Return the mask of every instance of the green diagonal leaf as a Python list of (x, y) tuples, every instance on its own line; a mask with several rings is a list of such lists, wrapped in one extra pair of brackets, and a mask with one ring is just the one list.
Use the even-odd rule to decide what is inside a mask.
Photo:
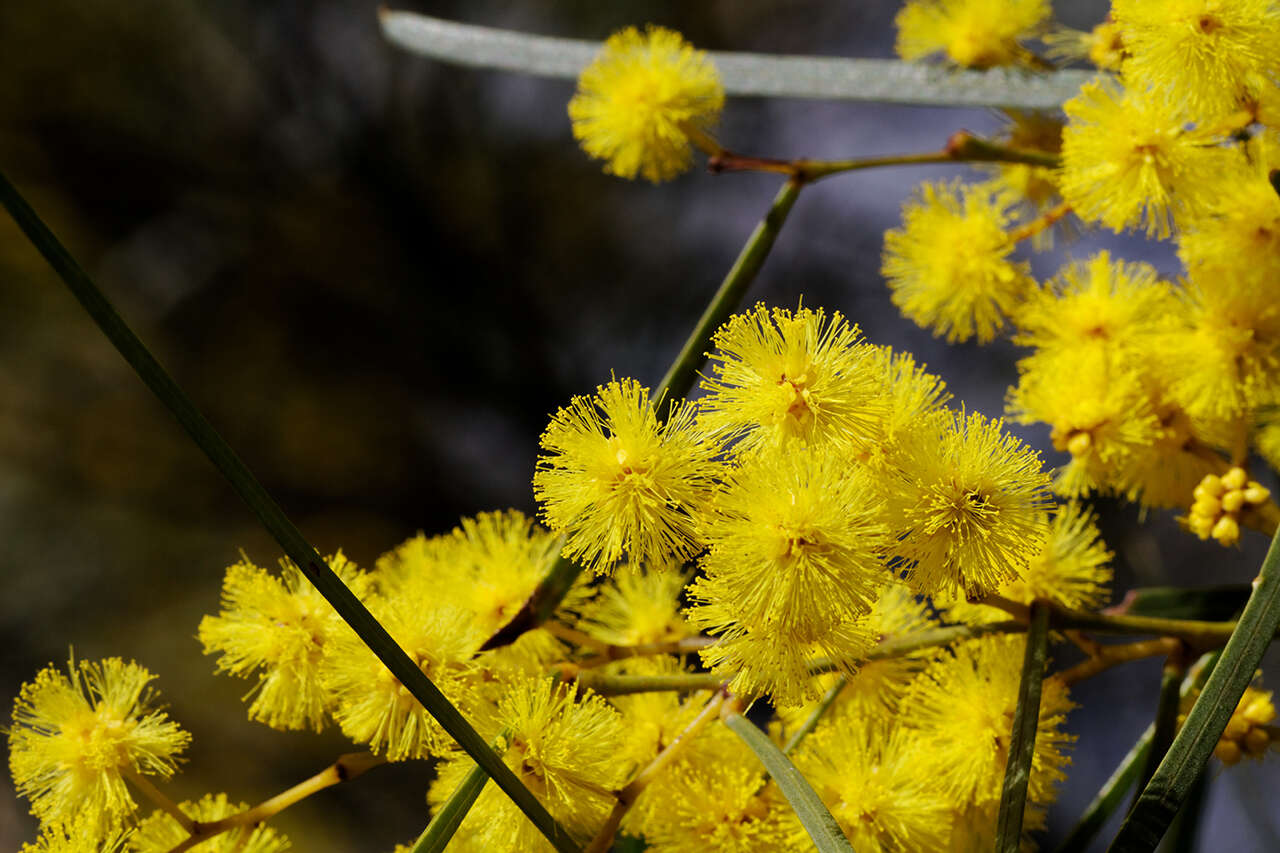
[(723, 718), (725, 723), (758, 757), (792, 807), (804, 828), (820, 853), (852, 853), (852, 848), (835, 819), (809, 784), (787, 757), (761, 730), (740, 714), (732, 713)]
[(1000, 853), (1016, 853), (1020, 849), (1023, 818), (1035, 744), (1044, 674), (1047, 660), (1049, 608), (1045, 603), (1037, 601), (1031, 605), (1022, 673), (1012, 729), (1012, 737), (1006, 767), (998, 818), (995, 849)]
[[(1052, 109), (1074, 95), (1093, 73), (1080, 71), (1037, 73), (1002, 68), (985, 71), (960, 71), (939, 66), (889, 60), (710, 52), (728, 95), (823, 99), (965, 107), (985, 106), (1030, 109)], [(457, 64), (545, 76), (574, 79), (602, 46), (597, 42), (541, 36), (448, 21), (408, 12), (383, 11), (380, 16), (383, 33), (389, 41), (411, 52)]]

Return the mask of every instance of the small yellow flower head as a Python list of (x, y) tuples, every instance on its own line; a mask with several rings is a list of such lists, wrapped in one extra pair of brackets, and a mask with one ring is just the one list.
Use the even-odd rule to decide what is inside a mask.
[(1049, 48), (1047, 55), (1051, 58), (1063, 60), (1089, 60), (1098, 70), (1120, 71), (1126, 55), (1123, 29), (1108, 17), (1087, 33), (1066, 27), (1057, 27), (1042, 38)]
[(1139, 89), (1120, 89), (1097, 81), (1085, 84), (1078, 95), (1063, 105), (1069, 121), (1063, 133), (1061, 193), (1082, 220), (1097, 222), (1117, 232), (1142, 225), (1149, 236), (1169, 237), (1171, 214), (1196, 213), (1219, 191), (1218, 179), (1223, 163), (1231, 159), (1231, 151), (1213, 146), (1203, 133), (1191, 130), (1155, 94)]
[(899, 31), (896, 45), (897, 55), (906, 60), (914, 60), (942, 51), (958, 66), (978, 68), (1027, 63), (1030, 54), (1018, 41), (1037, 36), (1051, 14), (1050, 3), (1045, 0), (909, 0), (894, 19)]
[[(552, 684), (546, 677), (510, 682), (497, 710), (493, 733), (508, 730), (503, 760), (556, 819), (580, 842), (590, 837), (603, 822), (615, 798), (609, 792), (621, 787), (630, 766), (618, 760), (625, 744), (621, 716), (598, 696), (588, 695), (575, 701), (573, 686)], [(460, 827), (460, 835), (469, 838), (479, 850), (551, 851), (551, 847), (511, 800), (495, 786), (486, 786)], [(427, 797), (435, 808), (447, 799), (474, 764), (466, 755), (445, 761)]]
[(535, 498), (541, 503), (544, 518), (553, 531), (566, 533), (565, 556), (583, 562), (597, 572), (607, 572), (626, 555), (634, 564), (655, 566), (689, 557), (700, 549), (691, 512), (702, 504), (720, 467), (714, 458), (718, 449), (705, 440), (695, 422), (695, 406), (674, 404), (665, 422), (660, 424), (647, 390), (634, 380), (626, 379), (602, 385), (593, 397), (578, 397), (556, 414), (540, 440), (546, 455), (540, 457), (533, 481)]
[(8, 733), (11, 772), (17, 792), (31, 800), (31, 811), (44, 825), (75, 826), (90, 837), (106, 837), (137, 808), (124, 780), (123, 773), (170, 777), (191, 737), (157, 707), (154, 692), (146, 686), (155, 677), (143, 667), (114, 657), (98, 662), (69, 663), (66, 675), (49, 665), (23, 686), (13, 708), (13, 724)]
[(595, 597), (579, 609), (579, 628), (602, 642), (624, 646), (680, 640), (698, 633), (681, 615), (680, 595), (689, 577), (677, 567), (669, 567), (664, 571), (644, 569), (617, 571), (609, 582), (598, 587)]
[(1047, 533), (1043, 510), (1048, 502), (1048, 479), (1038, 454), (1004, 431), (1002, 420), (989, 420), (978, 414), (952, 413), (939, 417), (915, 435), (909, 451), (900, 455), (904, 480), (900, 493), (891, 499), (891, 507), (907, 528), (895, 547), (912, 566), (910, 584), (925, 595), (955, 591), (973, 598), (996, 590), (1001, 584), (1017, 577), (1042, 547)]
[[(323, 686), (332, 698), (333, 716), (348, 737), (393, 761), (442, 755), (454, 744), (435, 719), (353, 632), (329, 642), (322, 668)], [(411, 594), (370, 600), (370, 609), (411, 659), (456, 706), (476, 701), (477, 668), (471, 660), (487, 635), (469, 611)]]
[(788, 843), (798, 829), (793, 813), (773, 782), (766, 783), (758, 759), (743, 748), (717, 756), (716, 760), (682, 761), (668, 771), (659, 782), (646, 791), (646, 811), (654, 817), (642, 825), (648, 851), (655, 853), (767, 853), (795, 849)]
[[(927, 668), (904, 700), (903, 723), (917, 729), (924, 745), (920, 758), (960, 803), (956, 805), (998, 803), (1012, 736), (1012, 726), (1021, 678), (1025, 641), (1024, 636), (995, 635), (957, 645), (952, 656), (941, 657)], [(1054, 785), (1065, 779), (1065, 767), (1070, 761), (1063, 751), (1075, 738), (1063, 731), (1067, 712), (1073, 707), (1061, 680), (1051, 676), (1044, 681), (1028, 793), (1029, 802), (1044, 805), (1054, 800)]]
[[(260, 822), (251, 826), (239, 827), (220, 834), (191, 848), (194, 853), (280, 853), (293, 847), (288, 839), (273, 828)], [(151, 816), (141, 822), (127, 844), (130, 853), (166, 853), (190, 837), (175, 818), (163, 811), (154, 811)], [(225, 794), (207, 794), (198, 801), (181, 803), (179, 807), (188, 816), (201, 823), (216, 821), (248, 809), (248, 803), (231, 803)]]
[[(491, 634), (504, 625), (515, 615), (556, 562), (560, 545), (558, 538), (518, 511), (482, 513), (473, 518), (464, 518), (449, 536), (442, 554), (459, 576), (456, 585), (448, 587), (451, 601), (476, 613), (482, 632)], [(443, 587), (438, 584), (435, 588), (437, 595)]]
[(892, 461), (903, 438), (918, 428), (919, 424), (944, 409), (952, 396), (946, 389), (946, 384), (939, 376), (931, 373), (908, 352), (895, 352), (888, 346), (876, 346), (876, 364), (874, 372), (878, 377), (884, 412), (883, 419), (878, 429), (879, 439), (856, 450), (855, 457), (873, 471), (882, 472), (892, 465)]
[[(1220, 457), (1211, 451), (1206, 453), (1204, 448), (1229, 446), (1233, 438), (1234, 429), (1230, 422), (1193, 418), (1180, 406), (1167, 398), (1158, 398), (1154, 409), (1159, 425), (1154, 443), (1136, 460), (1129, 475), (1132, 486), (1125, 496), (1130, 500), (1139, 501), (1142, 507), (1168, 509), (1185, 507), (1187, 496), (1204, 476), (1220, 468)], [(1155, 358), (1169, 358), (1158, 351)]]
[(906, 317), (952, 342), (963, 342), (976, 335), (979, 343), (989, 342), (1003, 325), (1005, 316), (1032, 287), (1028, 264), (1008, 259), (1015, 246), (1004, 230), (1011, 222), (1004, 202), (994, 197), (989, 187), (925, 182), (903, 209), (904, 228), (886, 231), (882, 269), (894, 302)]
[(769, 310), (760, 303), (750, 311), (735, 315), (714, 334), (713, 342), (718, 351), (710, 354), (714, 375), (701, 383), (710, 394), (701, 402), (700, 424), (706, 429), (740, 437), (737, 452), (748, 452), (766, 447), (778, 448), (795, 439), (814, 446), (829, 444), (846, 447), (870, 442), (884, 409), (878, 398), (882, 387), (871, 367), (876, 351), (863, 342), (860, 331), (837, 312), (828, 318), (821, 309)]
[(794, 758), (797, 768), (822, 798), (854, 850), (870, 852), (945, 850), (951, 827), (950, 804), (934, 776), (930, 765), (918, 755), (923, 745), (916, 732), (902, 728), (889, 728), (888, 718), (882, 717), (841, 728), (824, 720), (817, 731), (805, 739)]
[(716, 500), (714, 514), (708, 518), (704, 533), (710, 549), (701, 564), (707, 576), (690, 586), (695, 599), (715, 591), (708, 601), (724, 603), (740, 623), (762, 631), (776, 631), (805, 642), (817, 641), (837, 624), (867, 614), (889, 575), (882, 558), (888, 532), (883, 520), (883, 501), (877, 496), (878, 482), (836, 455), (798, 448), (785, 455), (754, 458), (731, 473)]
[(1277, 715), (1272, 699), (1272, 692), (1247, 687), (1214, 749), (1214, 755), (1225, 764), (1229, 766), (1236, 764), (1244, 757), (1262, 758), (1275, 738), (1270, 728)]
[(114, 830), (101, 835), (97, 828), (91, 826), (86, 830), (84, 820), (78, 818), (68, 825), (42, 825), (39, 839), (34, 843), (24, 843), (18, 853), (122, 853), (126, 839), (130, 834), (130, 830)]
[(589, 156), (607, 161), (604, 171), (631, 180), (639, 174), (654, 184), (671, 179), (688, 170), (692, 162), (690, 134), (701, 134), (716, 123), (724, 102), (724, 92), (714, 65), (703, 52), (695, 50), (676, 32), (652, 25), (642, 34), (634, 26), (616, 33), (607, 40), (600, 54), (583, 70), (568, 108), (575, 137)]
[[(227, 568), (222, 590), (222, 610), (218, 616), (204, 616), (197, 632), (206, 654), (221, 653), (216, 670), (239, 676), (258, 676), (247, 717), (281, 730), (308, 728), (318, 731), (324, 728), (329, 698), (320, 681), (320, 665), (326, 646), (339, 636), (354, 635), (320, 593), (289, 560), (282, 560), (279, 578), (245, 560)], [(358, 597), (369, 589), (369, 578), (339, 552), (327, 558), (328, 564)]]
[(1270, 491), (1257, 482), (1248, 479), (1245, 469), (1235, 466), (1221, 476), (1209, 474), (1197, 485), (1193, 493), (1194, 501), (1185, 520), (1188, 528), (1202, 540), (1212, 537), (1225, 547), (1237, 544), (1240, 535), (1241, 515), (1250, 509), (1270, 502)]
[(1129, 54), (1124, 71), (1141, 88), (1151, 87), (1164, 95), (1176, 107), (1197, 119), (1213, 118), (1237, 110), (1242, 101), (1255, 99), (1262, 90), (1274, 86), (1275, 72), (1280, 65), (1280, 11), (1272, 0), (1167, 0), (1155, 4), (1146, 0), (1114, 0), (1111, 12), (1124, 34), (1125, 46)]

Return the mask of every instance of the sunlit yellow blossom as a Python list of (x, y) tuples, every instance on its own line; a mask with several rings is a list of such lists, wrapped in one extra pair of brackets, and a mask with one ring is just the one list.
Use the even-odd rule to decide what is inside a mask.
[(714, 761), (682, 762), (672, 768), (646, 792), (648, 811), (655, 817), (643, 825), (644, 836), (651, 853), (772, 853), (794, 849), (803, 850), (808, 846), (791, 847), (791, 840), (797, 829), (794, 814), (772, 781), (766, 782), (758, 759), (743, 748), (720, 756)]
[(507, 623), (521, 607), (556, 562), (560, 544), (555, 536), (518, 511), (482, 513), (473, 518), (463, 518), (450, 535), (443, 555), (454, 571), (460, 573), (452, 602), (475, 613), (483, 631), (490, 634)]
[(891, 510), (906, 528), (896, 548), (912, 567), (910, 578), (913, 587), (927, 594), (953, 592), (973, 596), (993, 592), (1000, 584), (1016, 577), (1042, 546), (1047, 532), (1043, 509), (1048, 501), (1049, 476), (1043, 471), (1040, 456), (1004, 430), (1002, 420), (990, 420), (977, 413), (948, 413), (912, 436), (899, 457), (904, 481), (900, 493), (891, 498)]
[(716, 69), (704, 53), (693, 48), (676, 32), (652, 25), (643, 34), (633, 27), (615, 33), (607, 40), (600, 54), (580, 74), (577, 91), (568, 107), (575, 137), (590, 156), (607, 161), (605, 171), (629, 179), (639, 174), (655, 183), (668, 180), (687, 170), (691, 164), (690, 133), (702, 133), (717, 122), (725, 97)]
[[(222, 610), (218, 616), (204, 616), (197, 631), (206, 654), (221, 653), (216, 670), (240, 676), (258, 676), (248, 717), (279, 729), (311, 728), (319, 732), (324, 726), (329, 698), (320, 681), (319, 667), (326, 645), (339, 636), (355, 636), (318, 591), (290, 561), (282, 560), (279, 578), (245, 560), (227, 568), (222, 590)], [(368, 593), (369, 578), (339, 552), (326, 559), (330, 566), (358, 597)]]
[(1037, 35), (1052, 13), (1048, 0), (908, 0), (895, 19), (898, 29), (896, 49), (902, 59), (915, 60), (941, 51), (958, 66), (985, 68), (999, 65), (1028, 64), (1031, 55), (1019, 42)]
[(989, 342), (1004, 323), (1006, 314), (1015, 307), (1032, 285), (1028, 264), (1008, 259), (1014, 248), (1004, 229), (1011, 223), (1006, 204), (993, 196), (989, 187), (925, 182), (903, 209), (904, 228), (886, 231), (882, 268), (894, 302), (906, 317), (955, 343), (976, 336), (980, 344)]
[(681, 615), (680, 596), (688, 577), (679, 567), (668, 567), (666, 571), (643, 569), (617, 571), (609, 582), (599, 587), (594, 598), (579, 608), (580, 628), (590, 635), (604, 642), (624, 646), (680, 640), (697, 632)]
[[(1102, 540), (1092, 511), (1073, 501), (1058, 506), (1054, 513), (1047, 540), (1040, 554), (1032, 559), (1023, 575), (1001, 586), (998, 592), (1003, 598), (1027, 604), (1037, 599), (1046, 600), (1068, 609), (1093, 611), (1105, 605), (1110, 594), (1109, 585), (1114, 575), (1109, 565), (1114, 555)], [(946, 619), (970, 624), (1003, 621), (1009, 614), (997, 608), (959, 601), (945, 608)]]
[[(288, 838), (261, 822), (248, 826), (235, 828), (219, 834), (189, 849), (196, 853), (278, 853), (293, 848)], [(163, 811), (154, 811), (151, 816), (141, 822), (127, 844), (130, 853), (166, 853), (190, 837), (175, 818)], [(207, 794), (198, 801), (181, 803), (179, 807), (188, 816), (201, 823), (215, 821), (249, 809), (248, 803), (231, 803), (225, 794)]]
[(884, 413), (878, 429), (880, 439), (855, 451), (857, 458), (874, 471), (882, 471), (889, 467), (903, 438), (944, 408), (952, 396), (946, 389), (946, 383), (936, 374), (931, 373), (908, 352), (895, 352), (888, 346), (879, 346), (875, 348), (876, 368), (874, 372), (878, 378)]
[[(408, 691), (353, 632), (328, 643), (322, 669), (324, 687), (332, 697), (333, 715), (346, 736), (393, 761), (441, 755), (454, 743), (431, 714)], [(425, 596), (402, 592), (387, 598), (378, 597), (369, 602), (371, 611), (411, 659), (455, 705), (465, 705), (475, 699), (479, 674), (471, 658), (488, 635), (470, 612)]]
[(1163, 431), (1137, 361), (1114, 353), (1098, 342), (1081, 339), (1074, 350), (1069, 345), (1054, 347), (1022, 361), (1019, 385), (1010, 391), (1008, 406), (1011, 416), (1024, 423), (1044, 422), (1052, 428), (1050, 437), (1056, 451), (1070, 453), (1070, 461), (1055, 472), (1054, 490), (1067, 497), (1078, 497), (1093, 491), (1127, 494), (1136, 491), (1137, 472)]
[(700, 424), (707, 429), (740, 438), (739, 453), (766, 447), (778, 448), (795, 439), (812, 445), (833, 444), (844, 446), (867, 443), (874, 435), (883, 407), (878, 398), (881, 387), (870, 365), (875, 357), (873, 348), (863, 342), (858, 326), (849, 324), (838, 311), (828, 318), (823, 310), (767, 308), (759, 303), (752, 310), (732, 316), (716, 333), (712, 341), (717, 350), (709, 355), (715, 373), (701, 383), (710, 393), (701, 402)]
[(697, 603), (690, 611), (691, 621), (725, 637), (703, 656), (712, 663), (725, 663), (736, 638), (750, 634), (749, 646), (774, 660), (802, 658), (813, 643), (818, 653), (845, 659), (858, 653), (866, 641), (849, 634), (855, 619), (869, 613), (875, 596), (890, 576), (882, 561), (888, 533), (881, 516), (883, 505), (873, 478), (834, 455), (798, 447), (787, 455), (754, 457), (729, 475), (703, 530), (710, 549), (701, 564), (707, 575), (690, 586), (690, 597)]
[[(926, 747), (921, 753), (921, 764), (927, 763), (942, 783), (960, 803), (998, 803), (1012, 736), (1012, 724), (1020, 685), (1025, 643), (1023, 636), (994, 635), (956, 645), (953, 656), (940, 658), (927, 668), (904, 700), (904, 722), (919, 731)], [(1032, 803), (1047, 804), (1055, 797), (1054, 786), (1065, 778), (1065, 767), (1070, 761), (1063, 751), (1075, 738), (1063, 731), (1067, 712), (1073, 707), (1062, 680), (1052, 677), (1044, 680), (1027, 797)]]
[(130, 835), (130, 830), (115, 830), (102, 834), (92, 825), (86, 830), (86, 821), (77, 818), (70, 825), (42, 825), (40, 836), (35, 843), (24, 843), (17, 853), (123, 853), (126, 838)]
[(1063, 108), (1069, 120), (1063, 134), (1061, 192), (1078, 216), (1087, 221), (1098, 222), (1116, 232), (1142, 226), (1150, 236), (1169, 237), (1172, 214), (1195, 213), (1220, 189), (1216, 179), (1225, 158), (1229, 160), (1232, 152), (1211, 145), (1203, 133), (1189, 129), (1159, 98), (1144, 90), (1121, 90), (1102, 82), (1089, 82)]
[[(507, 730), (503, 760), (579, 843), (590, 837), (604, 820), (614, 799), (609, 792), (620, 787), (631, 767), (618, 759), (625, 740), (620, 715), (599, 697), (591, 694), (575, 701), (575, 689), (567, 685), (552, 685), (549, 678), (519, 680), (508, 685), (493, 722), (494, 731)], [(551, 846), (508, 797), (494, 785), (486, 785), (459, 830), (479, 850), (552, 851)], [(474, 765), (468, 757), (460, 756), (443, 763), (427, 798), (437, 809)]]
[(601, 386), (593, 397), (576, 397), (552, 419), (540, 442), (547, 455), (540, 456), (533, 481), (535, 498), (541, 503), (545, 520), (554, 531), (567, 533), (564, 556), (580, 560), (599, 573), (610, 570), (625, 555), (638, 565), (661, 565), (673, 559), (683, 560), (700, 549), (690, 512), (704, 500), (720, 467), (713, 459), (718, 449), (706, 441), (695, 423), (695, 406), (674, 404), (664, 423), (660, 423), (647, 391), (634, 380), (624, 379)]
[(919, 752), (925, 746), (915, 730), (889, 727), (884, 717), (874, 721), (862, 721), (845, 729), (826, 722), (803, 742), (793, 759), (797, 767), (821, 797), (855, 851), (874, 852), (944, 850), (951, 829), (950, 802), (935, 777), (930, 761), (922, 761)]
[(1152, 87), (1189, 118), (1206, 119), (1233, 111), (1244, 101), (1256, 98), (1263, 89), (1274, 86), (1276, 69), (1280, 66), (1280, 11), (1272, 0), (1112, 0), (1111, 13), (1123, 33), (1128, 56), (1124, 72), (1139, 87)]
[(131, 775), (170, 777), (191, 737), (157, 707), (155, 692), (146, 685), (155, 677), (143, 667), (114, 657), (97, 662), (69, 663), (66, 675), (50, 665), (38, 673), (34, 681), (24, 683), (16, 700), (8, 736), (10, 769), (17, 792), (31, 800), (31, 811), (43, 824), (76, 826), (77, 831), (93, 837), (106, 837), (137, 808), (123, 777)]

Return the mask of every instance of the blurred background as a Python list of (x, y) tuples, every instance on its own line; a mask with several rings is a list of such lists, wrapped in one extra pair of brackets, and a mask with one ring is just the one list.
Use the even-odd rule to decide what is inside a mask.
[[(534, 512), (530, 483), (540, 431), (557, 407), (615, 374), (655, 384), (779, 184), (776, 176), (690, 174), (661, 188), (609, 178), (574, 146), (564, 108), (573, 84), (444, 66), (394, 50), (379, 37), (373, 0), (48, 0), (0, 3), (0, 162), (178, 380), (323, 552), (340, 548), (362, 566), (417, 531), (445, 532), (462, 516), (507, 506)], [(0, 695), (7, 709), (23, 683), (49, 662), (120, 655), (152, 668), (173, 715), (195, 735), (186, 769), (169, 787), (177, 800), (219, 790), (253, 803), (318, 770), (351, 746), (338, 734), (277, 733), (245, 720), (241, 698), (249, 683), (214, 675), (194, 636), (201, 614), (216, 612), (223, 569), (243, 551), (259, 565), (274, 565), (278, 548), (95, 328), (8, 219), (0, 216)], [(917, 181), (964, 173), (958, 166), (874, 171), (836, 178), (806, 189), (748, 300), (839, 309), (861, 325), (869, 340), (915, 351), (970, 408), (997, 416), (1015, 372), (1012, 346), (946, 346), (899, 316), (879, 275), (882, 236)], [(598, 39), (627, 24), (663, 23), (708, 49), (890, 57), (898, 2), (720, 0), (702, 3), (572, 0), (558, 3), (406, 2), (398, 8), (538, 33)], [(719, 136), (735, 150), (777, 156), (853, 156), (935, 150), (957, 128), (992, 133), (999, 118), (982, 111), (743, 99), (729, 102)], [(430, 770), (414, 763), (383, 768), (286, 811), (277, 822), (302, 851), (381, 851), (415, 837), (428, 817), (423, 797)], [(1063, 834), (1154, 713), (1160, 665), (1132, 665), (1078, 686), (1074, 770), (1051, 817), (1050, 840)], [(1267, 543), (1255, 535), (1236, 551), (1200, 544), (1162, 515), (1102, 502), (1104, 531), (1116, 558), (1118, 591), (1137, 585), (1243, 583), (1252, 578)], [(1276, 810), (1263, 804), (1276, 767), (1249, 763), (1224, 773), (1212, 763), (1204, 850), (1280, 848)], [(1035, 259), (1037, 273), (1051, 275), (1065, 255), (1105, 246), (1177, 274), (1168, 249), (1107, 235)], [(36, 826), (6, 777), (0, 787), (0, 850), (33, 838)], [(1088, 28), (1105, 14), (1105, 3), (1060, 3), (1062, 22)], [(1020, 431), (1053, 459), (1045, 426)]]

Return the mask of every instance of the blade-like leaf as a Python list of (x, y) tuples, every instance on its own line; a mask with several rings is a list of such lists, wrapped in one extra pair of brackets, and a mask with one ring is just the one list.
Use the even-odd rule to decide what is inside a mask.
[(1132, 590), (1126, 596), (1119, 610), (1125, 614), (1168, 619), (1184, 619), (1210, 621), (1225, 621), (1234, 619), (1247, 602), (1250, 592), (1249, 585), (1222, 585), (1199, 588), (1149, 587)]
[(820, 853), (852, 853), (852, 848), (834, 818), (807, 781), (768, 736), (741, 714), (731, 713), (723, 718), (726, 725), (739, 736), (756, 755), (777, 784), (795, 812), (804, 828)]
[(1146, 729), (1090, 802), (1078, 823), (1058, 848), (1056, 853), (1079, 853), (1087, 848), (1106, 822), (1125, 799), (1126, 794), (1133, 785), (1150, 752), (1154, 731), (1154, 723)]
[(410, 853), (440, 853), (445, 849), (490, 778), (483, 768), (476, 765), (470, 770), (433, 817), (413, 846)]
[[(889, 60), (710, 52), (729, 95), (845, 100), (944, 106), (979, 106), (1052, 109), (1074, 95), (1093, 74), (1080, 71), (1037, 73), (1002, 68), (985, 71), (960, 71), (939, 66)], [(597, 42), (534, 35), (443, 20), (408, 12), (383, 11), (380, 16), (384, 35), (394, 43), (414, 53), (457, 64), (545, 76), (574, 79), (602, 46)]]
[(1224, 729), (1280, 625), (1280, 538), (1279, 534), (1273, 539), (1248, 602), (1214, 669), (1164, 758), (1123, 824), (1110, 849), (1123, 853), (1147, 853), (1155, 848), (1195, 784)]
[(1045, 603), (1037, 601), (1031, 605), (1023, 665), (999, 810), (995, 849), (1000, 853), (1016, 853), (1020, 849), (1023, 818), (1035, 744), (1044, 674), (1047, 659), (1049, 610)]

